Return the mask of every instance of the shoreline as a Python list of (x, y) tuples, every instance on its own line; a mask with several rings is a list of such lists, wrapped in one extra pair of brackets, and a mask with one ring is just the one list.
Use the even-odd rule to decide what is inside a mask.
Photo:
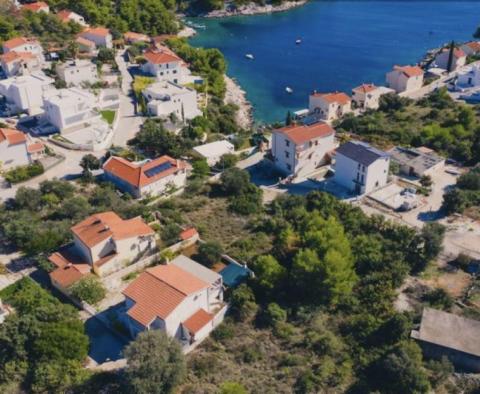
[(238, 106), (238, 110), (236, 114), (236, 120), (238, 125), (244, 129), (248, 129), (252, 126), (253, 122), (253, 118), (252, 114), (253, 108), (251, 104), (246, 97), (246, 93), (234, 78), (224, 75), (224, 79), (226, 84), (226, 91), (224, 100), (225, 104), (234, 104)]
[(261, 6), (253, 2), (232, 10), (225, 8), (221, 10), (215, 10), (205, 14), (201, 15), (197, 15), (197, 17), (208, 18), (220, 18), (236, 16), (249, 16), (254, 15), (267, 14), (286, 11), (305, 5), (309, 0), (300, 0), (298, 1), (287, 1), (277, 6), (269, 4)]

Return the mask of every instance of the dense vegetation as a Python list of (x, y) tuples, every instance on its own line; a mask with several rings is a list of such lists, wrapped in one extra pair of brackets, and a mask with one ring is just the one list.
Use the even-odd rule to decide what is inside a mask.
[(393, 95), (382, 96), (380, 110), (368, 112), (359, 117), (349, 116), (342, 120), (337, 127), (338, 132), (350, 132), (358, 135), (381, 146), (391, 146), (392, 143), (404, 145), (419, 146), (425, 145), (447, 156), (463, 162), (476, 163), (480, 161), (480, 123), (477, 108), (454, 102), (446, 90), (442, 88), (415, 104), (410, 100)]
[(83, 324), (79, 319), (76, 309), (60, 302), (49, 293), (37, 285), (30, 278), (26, 278), (0, 292), (0, 296), (4, 301), (15, 308), (15, 313), (0, 325), (0, 393), (15, 392), (20, 387), (27, 392), (35, 393), (62, 392), (83, 382), (91, 374), (81, 367), (86, 358), (88, 349), (88, 338), (84, 333)]
[(443, 207), (448, 214), (455, 213), (463, 213), (464, 210), (471, 207), (480, 207), (480, 167), (476, 167), (467, 173), (460, 176), (457, 181), (456, 188), (447, 191), (444, 196)]

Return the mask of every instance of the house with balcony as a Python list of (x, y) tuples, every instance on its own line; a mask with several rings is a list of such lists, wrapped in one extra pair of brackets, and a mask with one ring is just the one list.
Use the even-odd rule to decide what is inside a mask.
[(309, 113), (318, 119), (330, 122), (340, 118), (346, 114), (352, 112), (351, 103), (351, 98), (343, 92), (325, 93), (320, 93), (314, 92), (309, 97)]
[(366, 110), (370, 109), (375, 110), (379, 108), (381, 96), (387, 94), (396, 92), (392, 89), (381, 86), (376, 86), (373, 84), (362, 84), (352, 90), (352, 100), (354, 107), (362, 110)]
[(336, 148), (335, 157), (335, 174), (334, 181), (338, 184), (343, 186), (355, 194), (364, 194), (385, 186), (388, 182), (390, 159), (389, 154), (373, 147), (366, 143), (358, 141), (350, 141)]
[(177, 339), (183, 346), (185, 351), (189, 351), (207, 337), (210, 333), (223, 319), (226, 308), (223, 302), (223, 283), (221, 275), (201, 265), (185, 256), (181, 255), (168, 263), (149, 268), (131, 283), (123, 292), (125, 299), (125, 313), (124, 320), (132, 337), (136, 337), (139, 332), (158, 329), (162, 330), (169, 336)]
[(40, 43), (36, 38), (20, 37), (16, 37), (6, 41), (2, 45), (3, 53), (5, 54), (9, 52), (14, 51), (18, 53), (24, 53), (28, 52), (34, 55), (43, 63), (44, 59), (43, 49)]
[(161, 81), (148, 86), (142, 93), (146, 101), (149, 114), (159, 117), (166, 118), (172, 115), (183, 122), (202, 115), (197, 103), (197, 95), (196, 90), (181, 86), (175, 83), (167, 81)]
[(169, 157), (165, 155), (152, 160), (148, 160), (138, 163), (134, 163), (120, 157), (112, 156), (103, 164), (104, 178), (108, 181), (112, 182), (119, 190), (126, 192), (137, 198), (162, 195), (170, 190), (180, 189), (185, 187), (190, 166), (187, 162)]
[(56, 267), (50, 274), (50, 278), (53, 285), (63, 292), (68, 292), (68, 288), (73, 284), (93, 272), (99, 276), (106, 276), (124, 267), (136, 259), (146, 254), (155, 247), (155, 231), (145, 223), (141, 217), (123, 220), (115, 212), (103, 212), (91, 216), (72, 227), (73, 243), (62, 248), (48, 257), (49, 261)]
[(40, 72), (34, 72), (29, 75), (16, 76), (0, 81), (0, 93), (4, 98), (6, 102), (6, 112), (9, 114), (16, 114), (24, 112), (30, 115), (37, 115), (43, 113), (43, 95), (48, 92), (54, 90), (53, 84), (54, 80)]
[(143, 72), (154, 77), (159, 81), (168, 81), (176, 84), (181, 83), (184, 70), (183, 61), (175, 54), (170, 50), (166, 48), (161, 48), (163, 49), (147, 50), (144, 54), (145, 62), (141, 67)]
[(398, 93), (407, 92), (418, 90), (423, 87), (424, 73), (423, 69), (418, 66), (401, 66), (395, 65), (392, 71), (386, 74), (386, 78), (387, 86), (388, 87), (394, 90)]
[(93, 106), (95, 103), (95, 97), (87, 91), (75, 88), (61, 89), (50, 92), (44, 96), (44, 103), (45, 117), (47, 121), (62, 133), (65, 133), (78, 128), (81, 128), (93, 122), (97, 122), (100, 118), (100, 114), (94, 110)]
[(273, 131), (271, 148), (273, 160), (275, 165), (280, 171), (286, 175), (301, 176), (309, 174), (319, 167), (329, 162), (330, 158), (329, 153), (333, 151), (335, 147), (335, 140), (334, 142), (335, 131), (331, 126), (323, 122), (317, 122), (312, 124), (293, 124)]
[(27, 75), (31, 74), (33, 72), (40, 72), (43, 64), (40, 58), (30, 52), (23, 52), (11, 51), (4, 54), (0, 55), (0, 64), (5, 75), (8, 78), (16, 76)]
[(56, 69), (57, 74), (59, 78), (65, 82), (67, 86), (78, 86), (84, 83), (93, 84), (99, 80), (97, 66), (88, 60), (77, 60), (79, 59), (57, 64)]

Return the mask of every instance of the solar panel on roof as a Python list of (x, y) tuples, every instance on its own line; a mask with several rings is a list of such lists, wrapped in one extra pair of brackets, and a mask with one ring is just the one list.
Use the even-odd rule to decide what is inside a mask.
[(154, 176), (171, 168), (173, 166), (172, 165), (168, 160), (167, 162), (160, 164), (152, 168), (145, 171), (145, 175), (149, 178)]

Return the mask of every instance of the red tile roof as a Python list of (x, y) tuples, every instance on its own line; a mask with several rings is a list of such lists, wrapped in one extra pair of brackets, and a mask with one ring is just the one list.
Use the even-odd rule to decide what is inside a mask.
[(418, 66), (394, 66), (394, 70), (396, 70), (402, 72), (405, 76), (409, 77), (409, 78), (423, 75), (424, 73), (423, 69)]
[(36, 56), (34, 55), (30, 52), (19, 52), (12, 50), (14, 51), (10, 51), (5, 54), (0, 55), (0, 61), (4, 62), (6, 64), (10, 63), (14, 61), (26, 61), (36, 59)]
[(465, 44), (464, 45), (469, 47), (472, 51), (476, 52), (480, 52), (480, 42), (476, 41), (472, 41)]
[(6, 41), (3, 43), (3, 47), (8, 49), (11, 50), (25, 44), (39, 44), (37, 40), (32, 38), (20, 37), (16, 37)]
[(184, 327), (188, 329), (191, 334), (195, 334), (211, 321), (212, 321), (214, 315), (207, 312), (203, 309), (200, 309), (184, 322), (182, 323)]
[(115, 240), (125, 239), (140, 236), (153, 235), (154, 231), (139, 217), (131, 219), (124, 220), (115, 213), (110, 211), (93, 215), (72, 227), (71, 230), (87, 247), (92, 247), (106, 239), (111, 237)]
[[(454, 57), (459, 58), (464, 57), (466, 56), (465, 52), (461, 49), (458, 48), (454, 48), (453, 53)], [(449, 52), (450, 50), (450, 48), (445, 48), (441, 51), (444, 52)]]
[(50, 8), (47, 6), (49, 5), (44, 2), (40, 1), (41, 2), (36, 2), (22, 5), (22, 9), (28, 10), (34, 12), (38, 12), (45, 8)]
[(39, 142), (35, 142), (27, 146), (27, 149), (28, 153), (32, 154), (35, 153), (42, 152), (45, 150), (45, 146), (43, 143)]
[(365, 94), (373, 91), (377, 89), (377, 88), (378, 87), (373, 84), (363, 84), (353, 89), (353, 91), (357, 91)]
[(84, 261), (84, 259), (73, 251), (71, 246), (67, 248), (63, 248), (49, 256), (49, 261), (53, 263), (57, 268), (49, 274), (50, 278), (64, 288), (68, 287), (90, 273), (91, 269), (90, 265)]
[(70, 19), (71, 14), (72, 16), (72, 11), (68, 10), (62, 10), (57, 13), (57, 17), (64, 22), (68, 22)]
[(135, 302), (134, 306), (128, 310), (127, 314), (142, 325), (147, 327), (157, 316), (165, 320), (186, 297), (208, 287), (208, 284), (184, 270), (174, 265), (160, 265), (148, 269), (130, 284), (123, 292), (125, 296), (131, 299)]
[(181, 61), (181, 59), (177, 56), (167, 51), (155, 51), (149, 50), (144, 53), (145, 60), (146, 59), (149, 63), (156, 64), (162, 64)]
[(105, 37), (110, 34), (110, 30), (108, 28), (102, 27), (93, 27), (89, 28), (86, 28), (81, 34), (81, 35), (86, 34), (90, 34), (98, 36)]
[(95, 42), (94, 42), (83, 37), (80, 36), (76, 38), (76, 42), (81, 45), (93, 48), (97, 47), (96, 46)]
[(123, 34), (125, 41), (135, 42), (139, 41), (143, 41), (147, 42), (150, 41), (150, 37), (148, 35), (140, 33), (132, 32), (127, 32)]
[[(117, 156), (113, 156), (106, 161), (103, 167), (104, 171), (109, 173), (138, 188), (140, 188), (155, 182), (180, 170), (186, 169), (188, 167), (186, 162), (174, 159), (165, 155), (142, 164), (136, 164)], [(168, 162), (172, 165), (170, 167), (150, 177), (146, 175), (147, 171)]]
[(14, 129), (0, 128), (0, 142), (7, 141), (9, 145), (15, 145), (23, 143), (26, 143), (27, 140), (25, 134), (19, 131)]
[(276, 131), (280, 132), (286, 136), (292, 141), (296, 144), (302, 144), (316, 138), (323, 138), (331, 135), (335, 133), (335, 130), (331, 126), (327, 124), (322, 122), (318, 122), (311, 125), (293, 125), (287, 126), (277, 130)]
[(335, 92), (333, 93), (313, 93), (312, 96), (321, 98), (329, 103), (337, 103), (341, 105), (343, 105), (348, 104), (351, 100), (351, 98), (346, 94), (342, 92)]
[(195, 228), (191, 227), (192, 228), (188, 228), (182, 231), (179, 236), (182, 241), (189, 239), (193, 237), (198, 234), (197, 230)]

